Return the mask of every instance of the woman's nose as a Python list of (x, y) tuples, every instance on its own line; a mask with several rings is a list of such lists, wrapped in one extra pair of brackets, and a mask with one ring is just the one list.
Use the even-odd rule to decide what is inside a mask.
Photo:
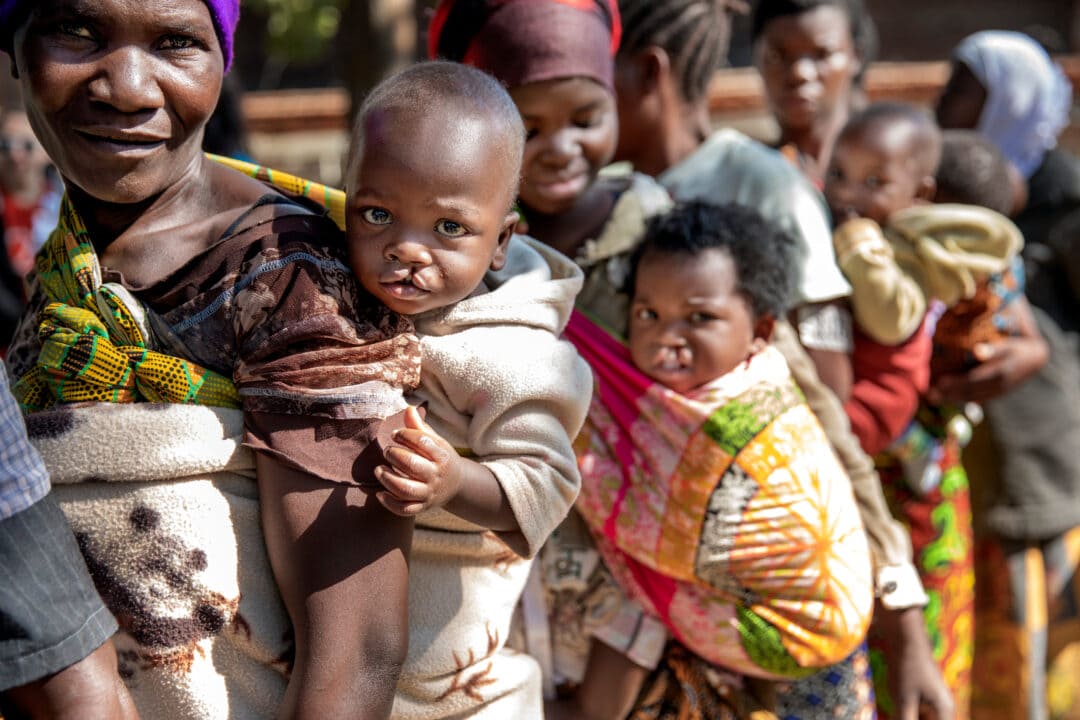
[(566, 163), (580, 153), (580, 146), (576, 138), (575, 134), (568, 129), (564, 129), (552, 135), (544, 153), (545, 159), (559, 163)]
[(801, 56), (793, 60), (788, 68), (788, 80), (790, 84), (796, 85), (804, 83), (813, 79), (817, 75), (815, 61), (810, 56)]
[(130, 45), (111, 50), (102, 60), (103, 64), (99, 73), (91, 82), (89, 86), (92, 100), (107, 104), (120, 112), (133, 113), (148, 110), (155, 110), (162, 107), (164, 98), (155, 73), (155, 60), (149, 53), (138, 47)]

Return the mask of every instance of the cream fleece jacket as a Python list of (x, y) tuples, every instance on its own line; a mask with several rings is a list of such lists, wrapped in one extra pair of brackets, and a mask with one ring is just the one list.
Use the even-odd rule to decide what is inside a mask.
[(513, 612), (528, 577), (533, 557), (568, 512), (581, 489), (572, 441), (582, 426), (592, 392), (592, 372), (570, 343), (559, 339), (582, 284), (582, 271), (566, 257), (530, 238), (516, 236), (511, 239), (505, 267), (488, 274), (480, 291), (452, 306), (413, 317), (423, 353), (421, 385), (411, 401), (427, 403), (427, 422), (460, 452), (487, 466), (495, 475), (511, 505), (522, 532), (493, 533), (439, 509), (418, 516), (410, 561), (409, 614), (409, 652), (398, 687), (392, 717), (396, 720), (542, 718), (541, 669), (532, 657), (505, 647)]

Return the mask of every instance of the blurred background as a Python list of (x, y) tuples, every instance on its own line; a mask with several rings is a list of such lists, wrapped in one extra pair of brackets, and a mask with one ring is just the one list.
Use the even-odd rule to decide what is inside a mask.
[[(244, 0), (237, 38), (236, 59), (211, 135), (219, 150), (337, 185), (352, 103), (388, 73), (424, 55), (424, 29), (435, 0)], [(982, 29), (1016, 29), (1037, 38), (1061, 63), (1075, 86), (1080, 88), (1080, 0), (866, 0), (880, 33), (880, 57), (867, 76), (869, 96), (932, 103), (946, 78), (948, 51), (966, 35)], [(711, 105), (717, 125), (730, 125), (768, 141), (775, 131), (763, 108), (758, 77), (751, 66), (748, 16), (737, 19), (728, 69), (718, 73), (712, 88)], [(0, 73), (0, 105), (18, 104), (17, 92), (8, 72)], [(1075, 122), (1062, 138), (1063, 145), (1080, 151), (1080, 123)]]

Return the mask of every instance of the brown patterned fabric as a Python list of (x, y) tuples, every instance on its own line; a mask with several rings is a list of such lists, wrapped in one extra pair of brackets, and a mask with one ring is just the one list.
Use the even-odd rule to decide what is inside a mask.
[[(360, 456), (380, 423), (404, 408), (403, 392), (411, 390), (419, 383), (420, 351), (410, 321), (388, 310), (360, 289), (348, 268), (338, 229), (326, 216), (277, 195), (268, 194), (235, 222), (217, 243), (176, 271), (143, 287), (134, 287), (118, 274), (103, 267), (104, 280), (123, 284), (149, 308), (156, 347), (232, 377), (239, 391), (246, 420), (245, 444), (273, 455), (280, 461), (328, 480), (350, 482), (372, 464)], [(43, 298), (37, 289), (8, 354), (9, 372), (18, 377), (31, 364), (39, 349), (33, 322)], [(310, 417), (324, 419), (313, 427)]]

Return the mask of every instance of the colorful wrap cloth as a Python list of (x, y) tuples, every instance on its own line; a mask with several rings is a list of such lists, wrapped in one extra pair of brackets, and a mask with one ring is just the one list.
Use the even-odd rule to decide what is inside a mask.
[(346, 195), (342, 190), (334, 188), (300, 177), (245, 161), (233, 158), (208, 153), (207, 157), (220, 164), (238, 171), (248, 176), (279, 188), (287, 193), (304, 197), (326, 208), (329, 217), (343, 230), (345, 226), (345, 211)]
[(189, 361), (148, 349), (153, 334), (144, 308), (123, 286), (104, 282), (96, 253), (83, 222), (66, 195), (62, 202), (58, 225), (37, 257), (36, 268), (41, 288), (49, 302), (40, 313), (38, 334), (42, 347), (35, 366), (15, 382), (13, 390), (24, 412), (34, 412), (58, 403), (89, 401), (121, 403), (140, 401), (193, 404), (239, 408), (239, 395), (230, 379)]
[(596, 388), (586, 424), (575, 445), (584, 484), (577, 508), (591, 528), (603, 558), (625, 592), (661, 621), (686, 648), (715, 665), (757, 677), (795, 677), (846, 658), (866, 634), (873, 603), (873, 586), (868, 546), (848, 479), (779, 353), (769, 347), (721, 378), (685, 397), (673, 392), (636, 371), (621, 343), (577, 312), (565, 333), (594, 369)]

